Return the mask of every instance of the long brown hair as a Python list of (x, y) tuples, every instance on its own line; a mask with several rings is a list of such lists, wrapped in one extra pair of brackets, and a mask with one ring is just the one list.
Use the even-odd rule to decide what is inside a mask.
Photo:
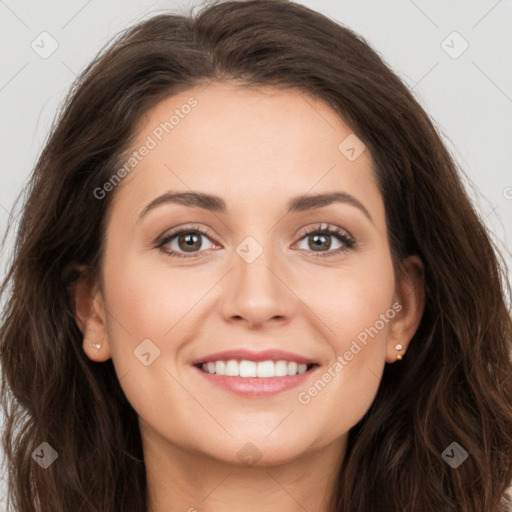
[[(506, 510), (504, 493), (512, 480), (512, 323), (506, 301), (510, 288), (503, 259), (466, 194), (460, 172), (428, 116), (401, 81), (359, 35), (307, 7), (281, 0), (226, 1), (206, 7), (194, 16), (159, 14), (126, 30), (107, 46), (79, 76), (64, 104), (32, 174), (18, 228), (13, 259), (1, 291), (6, 300), (0, 332), (2, 359), (2, 403), (6, 417), (3, 445), (7, 456), (10, 500), (16, 511), (89, 512), (146, 511), (146, 479), (137, 415), (122, 392), (111, 360), (101, 364), (90, 361), (81, 348), (82, 337), (70, 306), (70, 287), (79, 275), (79, 268), (98, 269), (104, 240), (106, 215), (115, 191), (98, 200), (93, 192), (107, 182), (120, 166), (142, 116), (163, 99), (193, 86), (214, 81), (236, 80), (246, 84), (291, 88), (311, 94), (329, 104), (371, 151), (377, 183), (384, 199), (390, 245), (397, 272), (405, 255), (418, 254), (425, 265), (425, 311), (403, 361), (386, 367), (378, 393), (366, 416), (350, 430), (347, 452), (334, 499), (338, 512), (423, 511), (497, 512)], [(45, 441), (58, 452), (58, 460), (45, 470), (30, 455)], [(457, 469), (445, 462), (442, 453), (456, 441), (469, 456)]]

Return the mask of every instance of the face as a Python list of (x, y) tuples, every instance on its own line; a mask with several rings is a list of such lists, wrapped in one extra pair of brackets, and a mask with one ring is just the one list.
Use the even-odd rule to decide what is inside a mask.
[[(115, 194), (107, 225), (101, 284), (94, 296), (93, 313), (81, 315), (84, 332), (84, 350), (95, 362), (112, 358), (123, 390), (139, 416), (143, 439), (152, 439), (231, 463), (240, 463), (245, 456), (257, 457), (261, 463), (278, 463), (338, 443), (341, 447), (348, 432), (365, 414), (375, 397), (386, 362), (395, 362), (397, 353), (404, 353), (421, 316), (421, 299), (395, 278), (388, 239), (383, 199), (374, 181), (371, 156), (334, 111), (320, 100), (292, 90), (244, 89), (231, 84), (212, 84), (207, 87), (197, 87), (163, 101), (147, 115), (138, 131), (136, 164), (111, 193)], [(104, 341), (99, 350), (91, 345)]]

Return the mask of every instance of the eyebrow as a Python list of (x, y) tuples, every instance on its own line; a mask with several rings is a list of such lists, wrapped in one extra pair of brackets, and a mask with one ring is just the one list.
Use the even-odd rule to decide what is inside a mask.
[[(178, 204), (195, 208), (199, 208), (218, 213), (225, 213), (227, 209), (226, 203), (221, 197), (205, 193), (194, 191), (189, 192), (168, 192), (156, 198), (146, 205), (139, 216), (139, 220), (143, 218), (148, 212), (163, 204)], [(293, 197), (287, 202), (286, 213), (302, 212), (327, 206), (336, 203), (348, 204), (357, 208), (373, 223), (373, 220), (369, 212), (361, 202), (353, 196), (345, 192), (334, 191), (329, 193), (307, 194)]]

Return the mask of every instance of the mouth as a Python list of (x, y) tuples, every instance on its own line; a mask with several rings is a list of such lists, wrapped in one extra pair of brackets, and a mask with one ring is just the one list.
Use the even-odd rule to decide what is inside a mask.
[(298, 363), (294, 361), (280, 360), (267, 360), (263, 361), (241, 360), (229, 359), (231, 360), (222, 360), (202, 362), (193, 365), (203, 372), (212, 375), (245, 378), (243, 379), (253, 378), (268, 379), (272, 378), (289, 377), (306, 373), (319, 364), (313, 363)]
[(214, 354), (193, 362), (193, 366), (204, 380), (213, 386), (237, 395), (247, 397), (266, 397), (277, 394), (304, 384), (320, 365), (301, 356), (281, 351), (266, 351), (257, 353), (239, 350)]

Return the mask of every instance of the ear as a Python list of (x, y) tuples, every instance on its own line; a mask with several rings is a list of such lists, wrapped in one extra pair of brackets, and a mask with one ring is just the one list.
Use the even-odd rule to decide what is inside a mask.
[(411, 340), (419, 325), (424, 309), (425, 298), (424, 283), (424, 267), (421, 259), (417, 256), (410, 256), (404, 260), (402, 276), (396, 286), (393, 304), (398, 303), (401, 307), (396, 309), (397, 313), (390, 323), (390, 330), (387, 342), (386, 353), (386, 362), (392, 363), (404, 356)]
[(102, 362), (108, 360), (111, 355), (107, 329), (106, 316), (101, 290), (96, 280), (89, 277), (85, 269), (81, 268), (81, 275), (75, 282), (71, 289), (71, 304), (76, 322), (83, 335), (82, 349), (90, 359), (97, 362)]

